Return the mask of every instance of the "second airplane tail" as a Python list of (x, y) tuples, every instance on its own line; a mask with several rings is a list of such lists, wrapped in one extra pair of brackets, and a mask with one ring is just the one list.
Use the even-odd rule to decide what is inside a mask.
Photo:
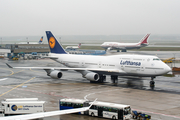
[(63, 48), (56, 39), (51, 32), (52, 31), (46, 31), (46, 33), (48, 41), (49, 46), (51, 53), (63, 54), (67, 54)]
[(39, 44), (42, 44), (43, 40), (43, 35), (39, 41)]
[(147, 34), (147, 35), (143, 37), (143, 38), (139, 43), (148, 45), (148, 39), (150, 35), (151, 34)]
[(81, 43), (79, 43), (78, 48), (82, 47), (81, 46)]

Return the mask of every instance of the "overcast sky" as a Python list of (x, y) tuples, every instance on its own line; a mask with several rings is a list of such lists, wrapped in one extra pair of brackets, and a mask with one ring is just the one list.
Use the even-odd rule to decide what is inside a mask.
[(150, 33), (153, 34), (180, 34), (180, 0), (0, 0), (0, 36), (16, 36), (45, 35), (45, 31), (51, 31), (57, 35), (105, 35), (142, 34)]

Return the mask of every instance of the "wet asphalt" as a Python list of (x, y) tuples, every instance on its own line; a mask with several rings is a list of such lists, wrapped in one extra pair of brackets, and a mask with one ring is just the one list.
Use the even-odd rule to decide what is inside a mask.
[[(138, 77), (119, 77), (117, 84), (112, 83), (108, 75), (105, 83), (97, 84), (93, 84), (84, 78), (78, 73), (74, 71), (63, 71), (63, 77), (60, 79), (53, 79), (47, 76), (45, 71), (41, 70), (21, 69), (11, 69), (6, 66), (5, 63), (8, 63), (13, 66), (39, 66), (37, 67), (46, 66), (52, 67), (63, 66), (58, 63), (54, 61), (48, 59), (32, 60), (28, 60), (10, 61), (7, 59), (0, 59), (0, 100), (3, 100), (5, 98), (16, 98), (29, 97), (31, 98), (36, 97), (40, 100), (46, 101), (45, 107), (46, 111), (51, 111), (59, 109), (59, 105), (58, 101), (63, 98), (71, 98), (84, 99), (85, 96), (88, 100), (93, 100), (97, 97), (99, 101), (113, 102), (118, 103), (127, 104), (131, 105), (132, 109), (140, 111), (152, 115), (152, 120), (173, 120), (180, 119), (180, 78), (180, 73), (173, 73), (163, 76), (159, 76), (155, 78), (155, 87), (153, 88), (149, 86), (149, 82), (151, 79), (147, 77), (140, 78)], [(94, 118), (90, 116), (72, 114), (68, 115), (56, 116), (49, 118), (44, 118), (44, 120), (52, 119), (53, 120), (68, 120), (72, 119), (76, 120), (103, 120), (103, 118)], [(160, 58), (164, 58), (164, 53), (158, 53)], [(178, 67), (180, 67), (179, 63), (174, 64)], [(179, 52), (174, 54), (178, 57)], [(173, 66), (170, 63), (169, 66)]]

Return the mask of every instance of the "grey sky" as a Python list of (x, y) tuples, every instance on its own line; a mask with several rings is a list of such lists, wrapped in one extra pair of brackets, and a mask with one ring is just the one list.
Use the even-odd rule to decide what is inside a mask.
[(38, 35), (44, 35), (46, 30), (50, 30), (57, 35), (111, 35), (134, 34), (144, 34), (148, 33), (155, 34), (180, 34), (180, 0), (0, 0), (0, 36), (15, 36)]

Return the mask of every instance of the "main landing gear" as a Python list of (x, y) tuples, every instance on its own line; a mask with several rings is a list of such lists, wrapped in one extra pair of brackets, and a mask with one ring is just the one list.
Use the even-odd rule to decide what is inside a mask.
[(121, 50), (121, 52), (128, 52), (126, 51), (128, 50), (125, 49)]
[(111, 81), (114, 83), (118, 83), (118, 76), (116, 75), (111, 75)]
[(150, 86), (152, 88), (154, 88), (155, 84), (154, 78), (156, 77), (151, 77)]

